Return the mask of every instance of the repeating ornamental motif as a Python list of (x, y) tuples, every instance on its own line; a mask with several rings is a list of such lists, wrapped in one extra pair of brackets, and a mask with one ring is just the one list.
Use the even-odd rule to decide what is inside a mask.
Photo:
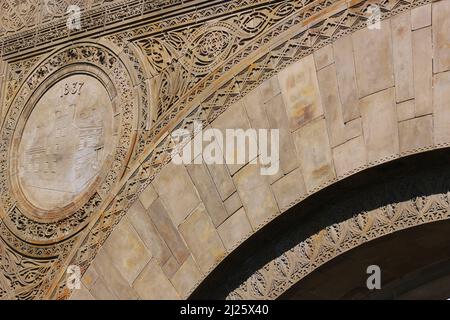
[[(7, 111), (1, 133), (0, 160), (1, 173), (0, 184), (2, 218), (0, 225), (1, 270), (0, 281), (12, 291), (5, 291), (4, 296), (19, 298), (38, 298), (47, 293), (53, 279), (61, 270), (62, 262), (72, 250), (81, 230), (87, 225), (107, 198), (125, 170), (133, 148), (139, 108), (133, 94), (133, 82), (126, 65), (115, 53), (101, 44), (84, 42), (68, 46), (51, 55), (36, 66), (18, 88)], [(22, 141), (28, 131), (34, 142)], [(24, 272), (28, 267), (31, 273)], [(38, 198), (31, 199), (30, 194)]]
[[(228, 57), (214, 67), (213, 71), (195, 78), (188, 67), (196, 64), (197, 58), (188, 63), (181, 56), (179, 51), (172, 53), (170, 47), (163, 44), (168, 42), (173, 49), (176, 42), (167, 40), (174, 38), (175, 31), (150, 36), (146, 33), (158, 33), (154, 30), (160, 21), (107, 37), (118, 46), (124, 46), (130, 41), (137, 44), (145, 54), (158, 62), (147, 62), (147, 70), (153, 77), (149, 79), (151, 90), (149, 108), (153, 115), (150, 129), (142, 132), (139, 138), (139, 155), (116, 197), (111, 201), (88, 234), (70, 263), (81, 266), (82, 270), (86, 270), (111, 232), (144, 189), (153, 181), (163, 167), (171, 160), (170, 156), (175, 145), (169, 134), (163, 134), (181, 128), (186, 129), (194, 136), (194, 121), (200, 121), (206, 126), (228, 107), (254, 88), (287, 66), (339, 38), (367, 26), (368, 18), (367, 9), (373, 2), (361, 1), (349, 7), (336, 6), (333, 11), (329, 9), (328, 16), (324, 17), (320, 14), (321, 10), (336, 3), (330, 1), (313, 1), (306, 3), (299, 3), (294, 10), (275, 23), (258, 33), (245, 45), (230, 53)], [(379, 1), (383, 19), (428, 2), (430, 0), (410, 1)], [(63, 277), (55, 294), (56, 298), (64, 299), (70, 296)], [(333, 179), (311, 190), (311, 194), (335, 182)], [(378, 162), (369, 164), (359, 170), (367, 168), (392, 159), (382, 159)], [(307, 18), (310, 24), (306, 27), (302, 24)], [(187, 42), (180, 49), (191, 47)], [(193, 30), (178, 31), (190, 34)], [(219, 37), (220, 41), (233, 38)], [(164, 27), (171, 25), (165, 20)], [(190, 17), (183, 16), (184, 22)], [(246, 43), (238, 39), (237, 43)], [(196, 84), (191, 87), (191, 80)], [(161, 101), (167, 102), (160, 106)]]
[[(190, 5), (189, 1), (170, 0), (144, 1), (120, 1), (101, 7), (106, 1), (96, 1), (103, 10), (85, 12), (82, 22), (86, 30), (102, 29), (94, 37), (101, 37), (107, 26), (140, 17), (148, 22), (140, 21), (137, 27), (122, 29), (107, 36), (121, 51), (120, 58), (104, 46), (92, 43), (81, 43), (65, 47), (41, 62), (38, 57), (12, 62), (7, 84), (6, 103), (9, 109), (1, 132), (0, 153), (0, 197), (5, 219), (0, 225), (1, 245), (25, 258), (20, 263), (28, 265), (37, 256), (46, 258), (39, 261), (46, 265), (32, 271), (55, 270), (40, 278), (40, 290), (30, 294), (29, 284), (13, 280), (11, 269), (2, 270), (4, 276), (0, 276), (0, 286), (13, 289), (0, 291), (0, 296), (19, 297), (16, 292), (25, 292), (21, 297), (40, 298), (53, 281), (60, 281), (52, 297), (67, 298), (70, 293), (65, 286), (65, 278), (60, 272), (68, 261), (62, 262), (70, 251), (75, 250), (68, 263), (78, 265), (85, 271), (108, 236), (141, 192), (170, 160), (173, 145), (168, 133), (179, 128), (189, 129), (192, 134), (194, 120), (208, 124), (234, 102), (288, 65), (345, 35), (367, 26), (367, 9), (374, 1), (357, 1), (341, 7), (342, 2), (329, 0), (267, 1), (240, 0), (226, 1), (212, 6), (205, 4), (192, 11), (180, 11), (162, 19), (154, 19), (152, 14), (166, 8)], [(105, 84), (109, 81), (117, 98), (118, 131), (120, 135), (108, 170), (101, 173), (101, 182), (90, 195), (61, 216), (44, 221), (28, 213), (22, 201), (18, 201), (7, 173), (12, 166), (10, 154), (17, 130), (25, 126), (20, 121), (22, 115), (41, 88), (60, 79), (64, 75), (84, 70)], [(55, 2), (47, 1), (49, 16), (55, 15), (62, 18), (50, 26), (27, 30), (6, 39), (0, 49), (3, 55), (15, 55), (48, 42), (71, 38), (64, 24), (62, 10)], [(424, 0), (388, 1), (375, 1), (379, 4), (384, 18), (429, 2)], [(124, 165), (131, 156), (130, 171), (119, 181)], [(78, 239), (81, 230), (85, 230), (86, 236)], [(34, 68), (29, 76), (22, 70)], [(125, 58), (131, 67), (127, 70), (124, 63)], [(92, 221), (89, 231), (83, 228)], [(94, 150), (99, 144), (86, 148)], [(326, 16), (321, 15), (321, 11), (327, 11)], [(79, 247), (72, 246), (78, 240)], [(134, 147), (135, 131), (137, 141)]]
[(342, 220), (323, 229), (293, 246), (257, 270), (240, 285), (228, 294), (227, 299), (231, 300), (250, 299), (276, 299), (299, 281), (327, 262), (348, 251), (370, 241), (398, 231), (428, 223), (450, 219), (450, 194), (448, 190), (449, 172), (443, 169), (428, 175), (415, 176), (381, 186), (376, 191), (368, 196), (363, 193), (352, 199), (346, 201), (341, 205), (331, 206), (331, 210), (322, 214), (344, 216), (353, 211), (352, 207), (356, 201), (368, 207), (380, 200), (384, 201), (394, 199), (409, 199), (403, 201), (389, 203), (379, 207), (375, 205), (370, 209), (355, 213), (351, 218)]

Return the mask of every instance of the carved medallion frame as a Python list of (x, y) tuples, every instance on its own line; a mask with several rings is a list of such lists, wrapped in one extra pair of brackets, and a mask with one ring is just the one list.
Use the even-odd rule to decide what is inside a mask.
[[(1, 132), (0, 165), (2, 172), (0, 176), (0, 186), (2, 202), (3, 220), (4, 225), (15, 235), (21, 239), (30, 243), (46, 245), (62, 241), (76, 234), (88, 224), (92, 215), (97, 211), (104, 200), (124, 172), (133, 150), (137, 120), (138, 100), (134, 97), (132, 79), (125, 64), (121, 60), (113, 51), (98, 43), (77, 43), (60, 49), (46, 58), (33, 70), (18, 91), (7, 113), (4, 125)], [(37, 219), (35, 209), (26, 202), (21, 194), (15, 176), (16, 168), (17, 148), (19, 137), (27, 118), (36, 102), (46, 91), (53, 84), (66, 77), (75, 74), (84, 74), (92, 76), (102, 84), (110, 96), (113, 106), (114, 123), (113, 132), (117, 134), (112, 158), (107, 160), (102, 167), (96, 182), (83, 194), (60, 212), (48, 212), (48, 219)]]

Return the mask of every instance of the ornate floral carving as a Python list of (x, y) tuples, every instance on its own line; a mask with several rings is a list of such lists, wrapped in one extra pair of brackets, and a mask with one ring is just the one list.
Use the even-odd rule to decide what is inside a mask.
[[(120, 58), (110, 50), (98, 44), (82, 43), (66, 47), (51, 55), (41, 63), (25, 78), (26, 70), (20, 70), (20, 78), (13, 84), (17, 93), (13, 98), (1, 131), (2, 140), (0, 148), (0, 166), (2, 170), (0, 176), (1, 203), (4, 214), (0, 226), (0, 242), (4, 243), (3, 249), (5, 253), (0, 255), (0, 270), (5, 280), (12, 291), (1, 295), (22, 299), (40, 298), (50, 286), (52, 280), (61, 270), (61, 263), (72, 249), (79, 231), (86, 226), (90, 219), (98, 210), (124, 171), (132, 150), (133, 142), (135, 138), (133, 130), (136, 126), (136, 118), (137, 102), (132, 93), (133, 82), (127, 68)], [(14, 134), (24, 121), (23, 117), (25, 108), (32, 108), (36, 99), (49, 83), (69, 74), (80, 72), (94, 75), (103, 83), (108, 84), (108, 89), (117, 102), (115, 111), (116, 133), (119, 147), (115, 150), (105, 171), (101, 176), (101, 181), (95, 193), (78, 207), (53, 221), (40, 221), (28, 213), (11, 188), (11, 180), (8, 174), (11, 165), (10, 154), (13, 144)], [(24, 64), (16, 64), (16, 69)]]
[(37, 17), (39, 12), (39, 2), (32, 0), (8, 0), (2, 2), (0, 8), (0, 32), (14, 32), (20, 30), (25, 27), (36, 24)]
[[(193, 136), (193, 120), (203, 121), (205, 125), (211, 122), (231, 104), (261, 83), (275, 74), (288, 65), (343, 36), (366, 26), (368, 16), (367, 9), (370, 3), (363, 1), (343, 10), (339, 7), (334, 14), (324, 20), (318, 18), (317, 23), (306, 29), (301, 24), (304, 19), (310, 18), (317, 12), (330, 5), (332, 1), (319, 1), (308, 7), (313, 2), (301, 3), (306, 7), (288, 16), (272, 28), (260, 33), (250, 42), (232, 55), (212, 73), (199, 80), (195, 87), (180, 99), (166, 111), (166, 115), (145, 134), (143, 138), (146, 143), (155, 143), (154, 139), (163, 130), (188, 129)], [(155, 177), (164, 165), (168, 163), (174, 146), (169, 134), (158, 143), (141, 156), (142, 161), (134, 166), (133, 173), (129, 175), (117, 195), (104, 211), (78, 250), (71, 263), (87, 267), (94, 258), (97, 251), (102, 245), (115, 225), (120, 221), (139, 194)], [(428, 2), (429, 0), (410, 0), (409, 2), (400, 1), (394, 2), (380, 1), (384, 18), (397, 13)], [(249, 59), (239, 72), (233, 74), (233, 78), (227, 78), (227, 72), (241, 62), (245, 57)], [(173, 57), (159, 70), (166, 70), (172, 66), (180, 68), (181, 60)], [(185, 110), (189, 110), (178, 124), (168, 129), (169, 122)], [(69, 293), (61, 285), (59, 291), (55, 292), (55, 297), (62, 298), (67, 297)], [(246, 23), (247, 27), (261, 23), (258, 16), (253, 15), (250, 23)], [(283, 41), (272, 45), (272, 40), (281, 35), (291, 35)], [(335, 181), (330, 181), (311, 192), (314, 192)], [(131, 38), (136, 35), (127, 30), (126, 35)], [(159, 60), (167, 59), (167, 54), (161, 54)], [(207, 90), (214, 86), (214, 90), (211, 94)], [(291, 9), (284, 7), (278, 11)], [(145, 32), (140, 28), (138, 34)], [(199, 96), (206, 97), (199, 100)], [(309, 247), (303, 249), (309, 251)], [(182, 95), (177, 93), (178, 98)]]
[[(390, 203), (377, 208), (356, 213), (350, 218), (331, 225), (300, 242), (257, 270), (238, 287), (229, 293), (227, 299), (275, 299), (296, 283), (322, 265), (336, 257), (360, 245), (375, 239), (407, 228), (450, 218), (450, 203), (449, 192), (432, 193), (437, 190), (442, 191), (442, 186), (448, 186), (449, 172), (444, 173), (440, 170), (429, 176), (423, 176), (403, 179), (399, 182), (395, 181), (383, 187), (378, 187), (376, 193), (371, 192), (367, 197), (358, 193), (358, 200), (362, 203), (371, 203), (375, 199), (403, 199), (405, 194), (409, 195), (406, 200)], [(351, 199), (338, 206), (330, 207), (329, 214), (344, 212), (351, 212), (355, 199)], [(423, 194), (425, 190), (425, 195), (415, 196), (411, 198), (411, 194)], [(417, 193), (417, 188), (423, 191)]]

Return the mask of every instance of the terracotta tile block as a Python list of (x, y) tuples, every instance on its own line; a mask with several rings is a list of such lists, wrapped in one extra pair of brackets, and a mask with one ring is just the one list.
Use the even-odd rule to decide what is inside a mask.
[(450, 72), (444, 72), (434, 76), (434, 89), (433, 106), (434, 136), (434, 140), (435, 144), (440, 144), (450, 142), (450, 114), (449, 110), (450, 102)]
[(203, 202), (215, 226), (219, 225), (229, 216), (223, 205), (222, 201), (213, 181), (209, 174), (209, 173), (205, 164), (191, 164), (186, 166), (187, 170), (194, 184), (197, 189), (201, 199)]
[(433, 41), (433, 60), (434, 64), (433, 69), (434, 73), (437, 73), (445, 71), (450, 70), (450, 22), (449, 18), (450, 14), (450, 3), (447, 1), (438, 1), (432, 3), (432, 29), (433, 33), (432, 37)]
[(314, 58), (316, 66), (316, 69), (319, 70), (333, 63), (334, 62), (333, 49), (332, 45), (327, 45), (314, 52)]
[(424, 28), (413, 32), (413, 51), (414, 73), (415, 103), (415, 115), (419, 116), (432, 113), (432, 67), (432, 51), (431, 28)]
[(394, 68), (396, 92), (396, 102), (402, 102), (414, 98), (413, 68), (412, 47), (411, 20), (410, 11), (406, 12), (391, 18), (393, 53)]
[(342, 108), (338, 90), (338, 86), (336, 72), (334, 65), (331, 65), (319, 71), (318, 72), (318, 80), (326, 119), (331, 147), (341, 144), (346, 141), (346, 132), (342, 112)]
[(411, 18), (412, 30), (416, 30), (422, 28), (427, 27), (431, 25), (431, 4), (427, 4), (416, 8), (411, 9)]

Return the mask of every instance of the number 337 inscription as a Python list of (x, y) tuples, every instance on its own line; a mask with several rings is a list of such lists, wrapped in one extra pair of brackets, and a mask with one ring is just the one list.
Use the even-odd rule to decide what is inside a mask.
[(71, 84), (66, 83), (64, 87), (63, 91), (61, 95), (61, 98), (70, 94), (73, 95), (77, 94), (79, 95), (81, 94), (81, 90), (84, 84), (83, 82), (75, 82)]

